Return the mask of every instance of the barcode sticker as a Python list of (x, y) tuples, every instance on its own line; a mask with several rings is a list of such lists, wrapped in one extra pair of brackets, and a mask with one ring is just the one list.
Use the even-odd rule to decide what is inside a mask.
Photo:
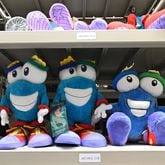
[(85, 39), (90, 40), (95, 40), (96, 38), (96, 32), (77, 32), (77, 40), (87, 40)]
[(80, 153), (79, 156), (79, 162), (101, 162), (101, 154), (99, 153)]

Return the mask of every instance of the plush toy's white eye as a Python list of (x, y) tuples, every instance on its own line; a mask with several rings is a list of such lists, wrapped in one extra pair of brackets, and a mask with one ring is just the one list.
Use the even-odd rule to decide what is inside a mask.
[(128, 74), (130, 75), (127, 75), (120, 79), (117, 84), (117, 88), (119, 92), (127, 92), (132, 90), (138, 88), (139, 84), (139, 80), (137, 76), (132, 74)]
[(141, 88), (142, 88), (147, 92), (151, 94), (152, 96), (156, 97), (160, 96), (163, 92), (163, 86), (160, 81), (154, 78), (150, 77), (144, 77), (146, 78), (142, 78), (140, 82), (140, 84)]
[(59, 72), (59, 76), (60, 80), (63, 80), (71, 78), (77, 75), (77, 73), (75, 67), (69, 67), (71, 68), (64, 69)]
[(21, 73), (22, 67), (21, 66), (17, 68), (8, 73), (7, 76), (8, 83), (12, 83), (16, 81), (17, 80), (21, 79)]
[(29, 63), (25, 63), (22, 69), (22, 75), (23, 79), (24, 79), (33, 83), (40, 84), (38, 83), (42, 83), (46, 80), (47, 74), (47, 72), (40, 69), (36, 67)]
[(80, 76), (90, 79), (94, 81), (96, 80), (96, 72), (94, 68), (88, 65), (81, 64), (77, 66), (77, 74)]

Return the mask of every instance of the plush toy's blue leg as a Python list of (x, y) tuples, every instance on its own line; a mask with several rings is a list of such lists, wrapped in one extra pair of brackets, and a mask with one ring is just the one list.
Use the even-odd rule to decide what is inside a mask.
[(62, 134), (55, 138), (54, 143), (57, 144), (65, 144), (68, 145), (66, 144), (73, 145), (80, 145), (80, 138), (77, 134), (72, 131), (68, 131), (68, 132)]
[(155, 137), (155, 142), (153, 144), (155, 143), (157, 145), (165, 145), (165, 113), (163, 112), (157, 112), (153, 113), (153, 114), (149, 116), (148, 122), (148, 126), (149, 132), (153, 133), (153, 134)]
[(115, 112), (117, 113), (112, 114), (108, 120), (106, 125), (108, 133), (109, 138), (112, 145), (125, 145), (125, 144), (127, 141), (129, 133), (131, 129), (131, 121), (128, 116), (127, 116), (123, 113), (119, 112)]

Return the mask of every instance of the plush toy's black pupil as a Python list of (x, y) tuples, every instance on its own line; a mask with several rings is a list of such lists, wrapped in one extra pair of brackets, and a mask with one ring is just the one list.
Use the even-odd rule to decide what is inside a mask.
[(12, 76), (15, 77), (17, 76), (17, 71), (15, 69), (12, 73)]
[(128, 76), (127, 77), (127, 81), (131, 83), (133, 81), (132, 77)]
[(26, 77), (29, 73), (29, 68), (27, 66), (24, 70), (24, 74)]
[(152, 82), (152, 86), (156, 86), (157, 84), (157, 80), (153, 80)]
[(81, 65), (81, 69), (84, 73), (87, 69), (87, 66), (85, 65)]
[(74, 73), (74, 69), (72, 68), (69, 69), (70, 74), (73, 74)]

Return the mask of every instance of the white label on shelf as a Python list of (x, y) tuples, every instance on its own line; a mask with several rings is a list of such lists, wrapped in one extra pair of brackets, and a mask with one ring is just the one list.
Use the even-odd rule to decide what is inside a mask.
[(95, 40), (96, 38), (96, 32), (77, 32), (77, 36), (76, 34), (77, 38), (77, 40), (87, 40), (85, 39), (90, 40)]
[(101, 162), (101, 154), (99, 153), (80, 153), (79, 156), (79, 162)]

